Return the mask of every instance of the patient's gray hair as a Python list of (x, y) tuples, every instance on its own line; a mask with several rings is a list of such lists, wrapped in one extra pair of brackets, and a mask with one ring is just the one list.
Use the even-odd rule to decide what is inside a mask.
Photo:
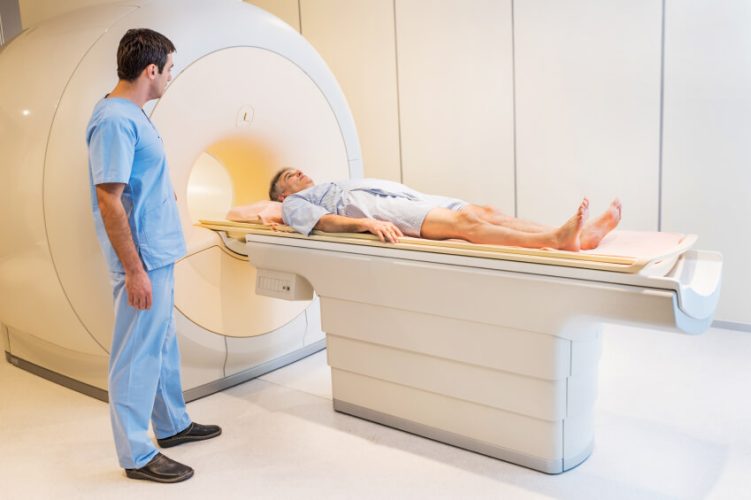
[(282, 193), (282, 191), (279, 185), (279, 181), (283, 173), (292, 169), (289, 167), (284, 167), (277, 172), (273, 177), (270, 183), (269, 192), (269, 199), (273, 201), (280, 201), (279, 198)]

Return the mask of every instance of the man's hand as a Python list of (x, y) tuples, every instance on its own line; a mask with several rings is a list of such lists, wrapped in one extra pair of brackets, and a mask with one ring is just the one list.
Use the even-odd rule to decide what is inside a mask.
[(126, 273), (125, 280), (125, 284), (128, 300), (128, 304), (135, 309), (143, 310), (150, 309), (152, 304), (152, 286), (148, 275), (145, 271), (141, 270), (138, 272)]
[(398, 243), (398, 238), (403, 236), (401, 230), (391, 222), (382, 221), (373, 219), (362, 219), (362, 223), (367, 231), (379, 237), (381, 242)]
[(326, 232), (369, 232), (379, 237), (381, 242), (397, 243), (399, 237), (404, 236), (399, 228), (390, 222), (366, 218), (354, 218), (332, 214), (324, 214), (315, 225), (315, 229)]

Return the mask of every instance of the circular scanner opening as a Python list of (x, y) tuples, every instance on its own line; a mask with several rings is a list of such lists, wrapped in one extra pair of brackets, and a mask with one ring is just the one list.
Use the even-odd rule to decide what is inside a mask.
[(253, 47), (228, 47), (208, 54), (192, 62), (176, 76), (152, 112), (152, 120), (162, 136), (181, 215), (188, 253), (175, 267), (175, 305), (182, 315), (203, 330), (230, 337), (251, 337), (277, 331), (292, 321), (308, 307), (310, 301), (287, 301), (255, 294), (256, 270), (252, 263), (227, 248), (215, 232), (194, 225), (200, 220), (223, 220), (230, 208), (267, 199), (268, 182), (278, 169), (286, 165), (300, 166), (319, 182), (349, 176), (349, 162), (343, 136), (333, 109), (317, 84), (294, 62), (269, 50)]
[(271, 148), (258, 141), (245, 136), (228, 138), (215, 142), (199, 154), (191, 169), (187, 186), (187, 206), (190, 219), (194, 223), (201, 219), (208, 220), (223, 220), (230, 209), (234, 207), (268, 199), (268, 184), (276, 171), (280, 168), (279, 160)]

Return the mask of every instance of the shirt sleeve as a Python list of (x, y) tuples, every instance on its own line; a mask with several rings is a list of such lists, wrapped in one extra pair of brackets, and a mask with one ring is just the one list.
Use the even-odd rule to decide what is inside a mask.
[(311, 233), (322, 216), (331, 213), (322, 207), (297, 194), (286, 197), (282, 206), (282, 213), (284, 222), (298, 232), (307, 236)]
[(133, 165), (137, 137), (134, 124), (126, 119), (118, 118), (105, 119), (92, 129), (89, 139), (89, 156), (92, 178), (94, 185), (106, 183), (128, 183)]

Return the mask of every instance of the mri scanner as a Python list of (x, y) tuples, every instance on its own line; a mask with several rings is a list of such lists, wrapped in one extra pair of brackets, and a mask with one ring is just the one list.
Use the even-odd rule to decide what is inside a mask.
[(615, 321), (698, 334), (710, 326), (719, 295), (722, 258), (716, 253), (690, 249), (695, 237), (678, 235), (670, 250), (641, 258), (487, 247), (458, 242), (428, 242), (408, 238), (389, 246), (362, 235), (316, 234), (310, 237), (222, 220), (229, 207), (264, 199), (270, 175), (284, 165), (302, 166), (318, 182), (363, 175), (356, 129), (342, 93), (326, 65), (307, 42), (280, 20), (238, 0), (162, 0), (125, 2), (78, 11), (27, 30), (0, 54), (0, 143), (2, 154), (0, 210), (0, 316), (8, 361), (102, 399), (106, 398), (106, 367), (113, 317), (107, 272), (96, 241), (90, 207), (84, 130), (92, 107), (115, 83), (115, 52), (120, 37), (130, 27), (147, 26), (167, 35), (177, 45), (175, 77), (164, 96), (147, 111), (163, 137), (190, 252), (176, 266), (176, 314), (187, 400), (194, 399), (248, 379), (323, 348), (325, 331), (332, 374), (334, 409), (545, 472), (560, 473), (578, 465), (590, 455), (594, 441), (593, 421), (602, 322)]
[(353, 119), (339, 86), (320, 56), (296, 31), (272, 15), (239, 0), (123, 1), (80, 10), (27, 29), (0, 52), (0, 205), (0, 316), (7, 359), (12, 363), (96, 397), (106, 399), (107, 362), (113, 322), (112, 293), (105, 264), (96, 241), (89, 199), (85, 128), (95, 103), (117, 83), (115, 58), (119, 40), (130, 27), (149, 27), (167, 35), (176, 44), (174, 78), (163, 98), (146, 110), (162, 135), (188, 247), (188, 255), (176, 264), (176, 322), (183, 363), (183, 383), (188, 401), (260, 375), (325, 347), (317, 298), (289, 302), (254, 294), (255, 269), (247, 263), (247, 257), (228, 250), (216, 233), (193, 225), (201, 217), (222, 217), (231, 206), (265, 198), (271, 175), (284, 165), (304, 165), (319, 180), (362, 176), (359, 146)]

